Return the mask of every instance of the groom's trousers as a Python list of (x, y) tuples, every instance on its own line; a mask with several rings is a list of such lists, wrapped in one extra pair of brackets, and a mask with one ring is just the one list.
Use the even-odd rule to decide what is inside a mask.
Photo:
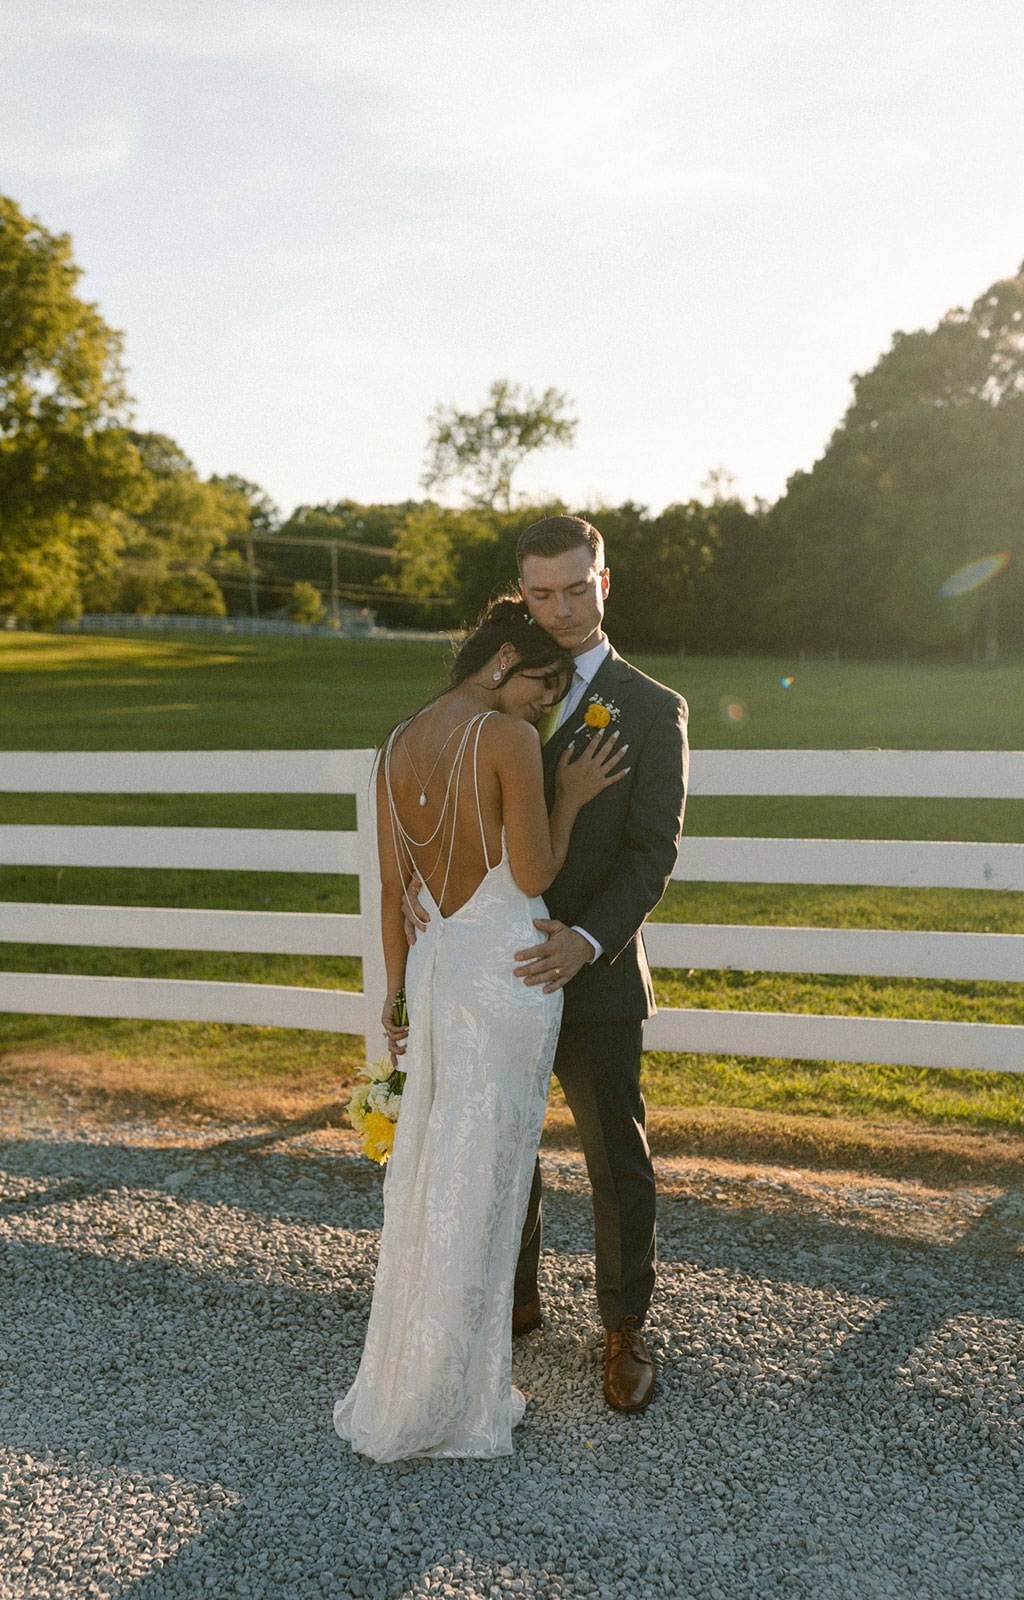
[[(626, 1316), (633, 1315), (642, 1323), (649, 1306), (655, 1281), (655, 1181), (646, 1134), (645, 1108), (640, 1089), (642, 1022), (569, 1022), (562, 1026), (553, 1066), (580, 1135), (593, 1195), (597, 1301), (604, 1329), (617, 1330)], [(542, 1238), (541, 1178), (538, 1159), (534, 1172), (515, 1280), (514, 1303), (524, 1305), (537, 1296), (537, 1278)]]

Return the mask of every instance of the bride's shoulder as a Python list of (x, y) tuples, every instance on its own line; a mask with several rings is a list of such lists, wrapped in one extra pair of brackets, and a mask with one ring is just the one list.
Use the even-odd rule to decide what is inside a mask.
[(520, 717), (514, 717), (502, 712), (492, 711), (484, 719), (481, 734), (487, 742), (487, 749), (497, 757), (504, 755), (517, 757), (540, 746), (540, 741), (536, 726)]

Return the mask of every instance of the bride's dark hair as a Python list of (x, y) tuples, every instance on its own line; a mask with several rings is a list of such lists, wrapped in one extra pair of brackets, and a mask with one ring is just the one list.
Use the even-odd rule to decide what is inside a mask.
[(558, 679), (558, 686), (563, 694), (573, 675), (573, 658), (571, 652), (559, 645), (555, 639), (534, 622), (524, 601), (518, 597), (507, 594), (492, 601), (459, 647), (449, 670), (448, 689), (455, 688), (481, 670), (506, 643), (516, 650), (518, 660), (505, 673), (500, 683), (523, 671), (536, 671), (550, 668), (552, 677)]
[[(503, 595), (491, 601), (457, 649), (450, 666), (446, 685), (421, 705), (413, 716), (426, 709), (445, 693), (457, 687), (478, 672), (507, 644), (515, 650), (518, 659), (493, 686), (497, 688), (520, 672), (549, 670), (558, 699), (565, 694), (572, 679), (574, 664), (572, 653), (563, 647), (531, 618), (525, 602), (519, 596)], [(395, 724), (378, 746), (378, 758), (392, 732), (414, 718), (408, 717)]]

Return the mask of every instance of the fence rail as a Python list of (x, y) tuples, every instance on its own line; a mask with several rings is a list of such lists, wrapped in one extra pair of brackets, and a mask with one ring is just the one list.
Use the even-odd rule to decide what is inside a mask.
[[(359, 876), (360, 913), (343, 915), (0, 902), (0, 941), (56, 945), (356, 956), (363, 962), (363, 992), (262, 984), (0, 972), (0, 1011), (89, 1016), (235, 1022), (361, 1034), (376, 1043), (378, 1006), (384, 983), (377, 931), (379, 892), (370, 787), (372, 753), (364, 751), (25, 753), (0, 756), (0, 788), (17, 793), (355, 794), (355, 830), (8, 825), (0, 827), (0, 863), (42, 865), (345, 873)], [(651, 922), (645, 934), (653, 966), (1024, 983), (1024, 935), (659, 923)], [(647, 1047), (680, 1051), (1024, 1071), (1024, 1026), (668, 1007), (651, 1020), (644, 1035)], [(673, 876), (682, 880), (1024, 890), (1024, 845), (915, 841), (696, 837), (684, 840)], [(706, 795), (810, 795), (1024, 799), (1024, 752), (798, 751), (696, 752), (691, 792)]]

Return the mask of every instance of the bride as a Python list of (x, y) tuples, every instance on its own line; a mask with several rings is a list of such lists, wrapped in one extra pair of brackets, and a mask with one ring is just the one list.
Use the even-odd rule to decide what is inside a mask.
[[(511, 1429), (521, 1420), (527, 1401), (511, 1384), (511, 1318), (514, 1273), (561, 1016), (562, 993), (524, 984), (514, 976), (515, 952), (536, 938), (532, 919), (548, 915), (541, 897), (564, 860), (575, 817), (586, 802), (625, 775), (614, 738), (596, 737), (559, 760), (551, 817), (546, 810), (537, 720), (566, 692), (573, 657), (532, 621), (519, 599), (493, 603), (457, 653), (446, 691), (392, 731), (381, 749), (376, 790), (382, 889), (382, 935), (389, 988), (382, 1013), (393, 1063), (401, 1057), (407, 1076), (393, 1149), (384, 1179), (384, 1221), (368, 1330), (356, 1380), (334, 1409), (334, 1427), (355, 1450), (381, 1462), (411, 1457), (493, 1457), (512, 1453)], [(409, 950), (403, 924), (404, 886), (416, 871), (433, 912), (428, 929)], [(410, 1028), (398, 1029), (391, 1022), (395, 995), (406, 988)]]

